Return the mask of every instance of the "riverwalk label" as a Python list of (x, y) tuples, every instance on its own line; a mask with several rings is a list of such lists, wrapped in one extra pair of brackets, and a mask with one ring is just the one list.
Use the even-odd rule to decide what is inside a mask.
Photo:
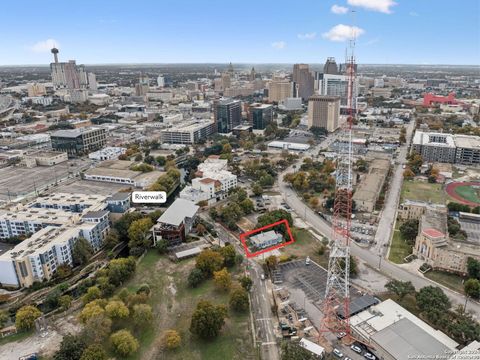
[(167, 199), (167, 197), (166, 192), (162, 191), (134, 191), (132, 194), (132, 202), (135, 203), (165, 203)]

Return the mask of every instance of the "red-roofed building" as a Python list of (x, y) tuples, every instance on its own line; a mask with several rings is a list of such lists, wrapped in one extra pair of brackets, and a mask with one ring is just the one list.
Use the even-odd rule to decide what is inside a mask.
[(432, 106), (432, 104), (458, 104), (457, 100), (455, 98), (455, 94), (451, 93), (447, 96), (439, 96), (432, 93), (425, 93), (424, 95), (423, 102), (423, 106), (428, 107)]

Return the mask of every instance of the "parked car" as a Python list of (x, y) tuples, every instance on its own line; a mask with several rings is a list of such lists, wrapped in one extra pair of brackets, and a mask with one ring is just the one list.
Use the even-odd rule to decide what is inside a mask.
[(366, 359), (371, 360), (376, 360), (376, 357), (372, 354), (368, 352), (363, 355)]
[(362, 351), (362, 350), (359, 346), (353, 345), (351, 345), (351, 349), (355, 352), (360, 354)]
[(333, 351), (333, 353), (336, 357), (340, 358), (343, 358), (343, 353), (339, 351), (339, 350), (335, 348)]
[(341, 332), (337, 334), (337, 339), (341, 339), (346, 336), (346, 333), (345, 332)]
[(263, 274), (261, 274), (260, 278), (262, 279), (260, 280), (265, 280), (265, 275)]

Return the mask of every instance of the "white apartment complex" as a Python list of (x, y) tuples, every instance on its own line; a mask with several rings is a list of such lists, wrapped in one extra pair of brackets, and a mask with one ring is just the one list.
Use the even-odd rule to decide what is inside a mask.
[(431, 162), (457, 163), (467, 165), (480, 164), (480, 137), (476, 136), (462, 135), (454, 135), (446, 133), (424, 132), (416, 130), (412, 144), (412, 151), (418, 153), (423, 157), (424, 161)]

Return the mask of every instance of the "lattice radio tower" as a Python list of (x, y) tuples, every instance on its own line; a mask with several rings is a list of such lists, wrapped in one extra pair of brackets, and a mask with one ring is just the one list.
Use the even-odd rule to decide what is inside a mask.
[[(339, 150), (336, 162), (336, 183), (334, 204), (333, 208), (332, 229), (327, 280), (323, 308), (322, 332), (345, 333), (350, 338), (350, 328), (348, 316), (350, 299), (349, 290), (350, 280), (349, 276), (350, 268), (350, 234), (352, 211), (352, 124), (355, 116), (354, 91), (356, 65), (354, 53), (356, 36), (356, 28), (352, 25), (352, 34), (346, 54), (346, 70), (348, 78), (347, 87), (347, 99), (348, 115), (347, 120), (342, 126), (339, 137)], [(339, 311), (344, 314), (344, 318), (338, 316)]]

